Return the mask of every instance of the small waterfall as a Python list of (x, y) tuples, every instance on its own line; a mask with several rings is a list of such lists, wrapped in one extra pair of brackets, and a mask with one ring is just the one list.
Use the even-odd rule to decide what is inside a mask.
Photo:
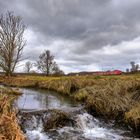
[(49, 138), (46, 134), (41, 132), (39, 128), (37, 130), (29, 131), (27, 131), (26, 135), (28, 140), (53, 140)]
[[(43, 132), (43, 126), (44, 120), (45, 120), (49, 119), (50, 115), (49, 112), (44, 113), (41, 115), (37, 113), (30, 114), (30, 112), (27, 116), (26, 112), (23, 116), (23, 114), (19, 117), (20, 123), (24, 123), (23, 124), (26, 134), (28, 140), (67, 140), (92, 140), (99, 140), (97, 139), (104, 140), (131, 140), (131, 138), (123, 137), (121, 134), (125, 132), (121, 130), (115, 130), (111, 128), (108, 127), (107, 124), (104, 123), (95, 118), (91, 115), (84, 111), (81, 112), (72, 114), (71, 119), (74, 119), (75, 124), (73, 125), (75, 126), (65, 126), (61, 128), (52, 129), (47, 131), (48, 132)], [(26, 116), (25, 118), (23, 117)]]
[(23, 118), (23, 116), (20, 116), (19, 118), (20, 124), (24, 124), (22, 125), (21, 125), (26, 134), (27, 140), (53, 140), (49, 138), (43, 131), (43, 123), (42, 118), (43, 117), (46, 115), (42, 114), (42, 116), (42, 117), (37, 116), (38, 115), (32, 115), (27, 117), (27, 119), (25, 116), (26, 119)]
[(94, 118), (90, 115), (88, 113), (85, 113), (77, 115), (76, 119), (77, 125), (78, 128), (83, 130), (87, 129), (91, 129), (95, 127), (99, 124), (99, 121), (98, 120)]
[[(91, 115), (87, 113), (85, 113), (77, 115), (76, 121), (77, 125), (77, 128), (83, 131), (83, 136), (88, 139), (96, 139), (111, 140), (120, 140), (124, 139), (123, 135), (122, 137), (121, 135), (122, 131), (118, 130), (114, 130), (109, 128), (106, 126), (105, 125), (105, 124), (100, 122), (99, 120), (95, 118)], [(125, 138), (126, 139), (124, 140), (128, 139), (130, 140), (130, 138)]]

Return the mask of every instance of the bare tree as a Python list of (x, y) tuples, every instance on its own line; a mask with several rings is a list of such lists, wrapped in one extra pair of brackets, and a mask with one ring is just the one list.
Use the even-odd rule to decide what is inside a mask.
[(24, 32), (26, 28), (23, 22), (21, 17), (17, 16), (14, 16), (12, 12), (8, 12), (4, 15), (1, 15), (0, 18), (0, 68), (4, 71), (7, 76), (11, 76), (14, 71), (17, 64), (21, 61), (22, 53), (24, 47), (26, 43), (23, 37)]
[(135, 70), (135, 62), (133, 61), (130, 62), (131, 66), (131, 72), (134, 72)]
[(53, 70), (53, 74), (56, 75), (61, 76), (59, 75), (64, 75), (64, 73), (59, 67), (55, 62)]
[(34, 64), (29, 61), (28, 60), (25, 64), (25, 71), (26, 73), (30, 73), (31, 70), (33, 66), (33, 65)]
[(49, 75), (53, 73), (54, 69), (55, 65), (56, 67), (56, 62), (54, 61), (54, 57), (50, 52), (49, 50), (45, 50), (39, 57), (39, 59), (36, 64), (37, 68), (41, 71), (47, 75)]
[(131, 63), (130, 61), (131, 67), (131, 72), (137, 72), (139, 69), (139, 65), (137, 63), (136, 65), (134, 61), (132, 61)]
[(135, 68), (136, 73), (139, 69), (139, 64), (136, 64), (135, 67)]
[(129, 73), (129, 69), (127, 67), (126, 72), (127, 73)]

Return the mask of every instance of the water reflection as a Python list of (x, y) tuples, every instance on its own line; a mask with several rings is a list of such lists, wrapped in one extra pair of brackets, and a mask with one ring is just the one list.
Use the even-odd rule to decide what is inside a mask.
[(20, 96), (16, 102), (17, 105), (19, 109), (36, 109), (36, 110), (52, 108), (61, 108), (77, 106), (77, 103), (68, 98), (69, 97), (62, 96), (59, 94), (55, 92), (51, 91), (42, 90), (32, 89), (27, 89), (23, 88), (25, 89), (20, 89), (20, 90), (23, 94), (24, 95)]

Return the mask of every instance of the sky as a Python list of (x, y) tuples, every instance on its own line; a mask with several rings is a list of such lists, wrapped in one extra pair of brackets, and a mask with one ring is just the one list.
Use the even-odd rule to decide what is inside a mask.
[(40, 54), (45, 50), (49, 49), (54, 56), (56, 61), (60, 67), (65, 73), (83, 71), (111, 70), (116, 69), (125, 70), (126, 68), (130, 68), (130, 62), (133, 61), (140, 64), (140, 8), (140, 0), (74, 0), (0, 0), (0, 14), (10, 11), (14, 12), (14, 14), (22, 17), (27, 29), (24, 35), (27, 41), (27, 45), (24, 49), (23, 57), (33, 62), (37, 60)]

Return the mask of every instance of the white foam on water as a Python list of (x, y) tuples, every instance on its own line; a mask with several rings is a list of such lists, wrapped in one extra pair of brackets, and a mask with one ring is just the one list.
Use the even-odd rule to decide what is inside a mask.
[[(35, 125), (32, 126), (36, 126), (37, 125), (34, 130), (27, 130), (27, 132), (26, 134), (28, 139), (31, 140), (50, 140), (58, 138), (63, 138), (63, 140), (65, 140), (66, 137), (67, 139), (68, 140), (72, 140), (72, 138), (75, 140), (76, 140), (79, 138), (84, 138), (90, 140), (111, 140), (132, 140), (132, 138), (129, 138), (121, 135), (127, 131), (125, 131), (117, 129), (113, 129), (110, 127), (109, 127), (104, 123), (95, 118), (91, 115), (87, 113), (81, 113), (83, 114), (78, 114), (74, 117), (75, 123), (76, 121), (76, 126), (72, 127), (68, 126), (66, 126), (62, 128), (54, 129), (54, 134), (56, 130), (57, 133), (58, 131), (58, 135), (53, 135), (53, 133), (51, 133), (50, 132), (49, 137), (44, 133), (42, 132), (43, 128), (42, 121), (37, 122), (37, 118), (33, 118)], [(36, 124), (39, 123), (38, 125)], [(53, 132), (53, 130), (51, 131)], [(53, 139), (50, 139), (51, 138)]]
[(99, 126), (101, 125), (99, 121), (89, 114), (87, 113), (82, 113), (84, 114), (77, 115), (77, 119), (76, 120), (78, 128), (82, 130), (84, 134), (83, 135), (84, 137), (89, 139), (98, 138), (106, 140), (120, 140), (124, 138), (124, 137), (119, 134), (119, 130), (117, 131), (115, 131), (115, 130)]
[(38, 129), (38, 130), (27, 131), (27, 133), (26, 134), (28, 139), (33, 140), (53, 140), (51, 139), (47, 136), (47, 135), (43, 133)]
[(87, 138), (91, 139), (96, 138), (100, 138), (106, 140), (104, 139), (111, 140), (118, 140), (123, 139), (123, 137), (119, 135), (114, 133), (115, 132), (112, 132), (109, 130), (102, 128), (95, 128), (91, 129), (85, 129), (84, 132), (84, 137)]

